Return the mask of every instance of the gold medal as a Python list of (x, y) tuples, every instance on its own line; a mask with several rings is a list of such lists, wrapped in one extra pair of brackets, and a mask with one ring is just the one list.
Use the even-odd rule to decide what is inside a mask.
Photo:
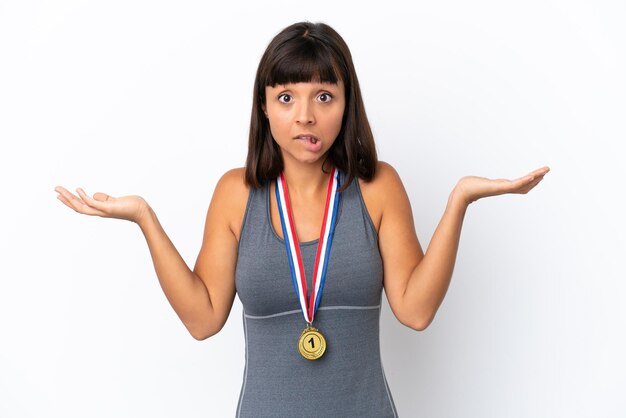
[(297, 296), (307, 325), (298, 340), (298, 348), (300, 353), (305, 359), (312, 360), (319, 359), (324, 353), (326, 349), (326, 340), (319, 330), (312, 326), (314, 316), (320, 302), (326, 276), (331, 244), (338, 212), (340, 179), (339, 170), (333, 167), (330, 173), (325, 206), (313, 272), (310, 297), (307, 288), (307, 283), (298, 239), (293, 218), (286, 179), (282, 171), (276, 182), (276, 198), (279, 210), (285, 246), (294, 289)]
[(303, 357), (309, 360), (315, 360), (320, 358), (324, 353), (326, 349), (326, 341), (323, 335), (315, 328), (310, 325), (308, 325), (301, 334), (298, 341), (298, 349)]

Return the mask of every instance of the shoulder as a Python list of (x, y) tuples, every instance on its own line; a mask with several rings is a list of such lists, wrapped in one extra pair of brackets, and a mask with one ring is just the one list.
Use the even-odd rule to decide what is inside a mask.
[(238, 168), (233, 168), (225, 172), (221, 177), (218, 182), (218, 186), (222, 185), (225, 186), (234, 187), (242, 190), (238, 190), (242, 191), (248, 187), (245, 183), (245, 167), (236, 167)]
[(392, 165), (383, 161), (378, 161), (376, 169), (375, 176), (369, 181), (359, 179), (359, 184), (363, 193), (382, 195), (387, 194), (384, 192), (390, 188), (396, 188), (399, 186), (403, 186), (399, 175)]
[(245, 181), (245, 167), (240, 167), (238, 168), (234, 168), (227, 171), (221, 176), (216, 185), (214, 195), (219, 195), (216, 197), (224, 197), (228, 200), (235, 201), (242, 199), (247, 199), (249, 188)]
[(228, 223), (229, 227), (238, 240), (239, 238), (240, 228), (245, 214), (250, 188), (245, 181), (245, 167), (240, 167), (228, 170), (221, 176), (216, 185), (211, 204)]
[(364, 202), (375, 226), (378, 232), (384, 210), (387, 205), (392, 204), (395, 197), (406, 195), (399, 175), (392, 165), (383, 161), (378, 161), (376, 169), (375, 176), (369, 181), (358, 179)]
[(378, 187), (383, 187), (391, 185), (396, 184), (400, 182), (400, 178), (397, 172), (393, 166), (389, 163), (382, 161), (378, 161), (377, 168), (375, 176), (372, 181), (377, 183)]

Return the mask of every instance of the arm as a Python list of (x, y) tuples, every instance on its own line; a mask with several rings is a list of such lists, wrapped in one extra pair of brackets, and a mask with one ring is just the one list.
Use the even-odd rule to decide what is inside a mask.
[(385, 292), (392, 310), (400, 322), (414, 330), (424, 330), (432, 321), (445, 296), (451, 280), (460, 238), (462, 224), (468, 205), (479, 198), (506, 193), (526, 193), (540, 182), (549, 169), (545, 167), (534, 171), (524, 177), (513, 181), (502, 179), (492, 180), (480, 177), (470, 176), (462, 178), (457, 184), (449, 197), (446, 209), (434, 233), (425, 255), (416, 236), (409, 199), (398, 175), (392, 167), (387, 164), (381, 166), (377, 188), (382, 196), (383, 205), (379, 236), (379, 246), (383, 260)]
[(190, 270), (165, 233), (152, 210), (148, 210), (138, 223), (148, 243), (158, 278), (166, 297), (192, 336), (200, 341), (220, 332), (228, 317), (235, 297), (235, 270), (238, 242), (232, 226), (239, 224), (242, 200), (244, 205), (247, 194), (242, 186), (240, 170), (231, 170), (222, 177), (216, 187), (207, 213), (202, 246), (193, 271)]
[(425, 329), (432, 321), (447, 292), (452, 276), (459, 244), (463, 220), (468, 206), (456, 189), (449, 196), (447, 206), (430, 242), (425, 255), (422, 260), (413, 270), (410, 274), (403, 297), (403, 304), (406, 316), (413, 319), (412, 328), (419, 330)]
[(153, 211), (144, 199), (137, 195), (129, 196), (115, 197), (99, 192), (90, 197), (81, 189), (77, 189), (80, 199), (61, 186), (57, 186), (58, 198), (68, 207), (81, 214), (129, 220), (139, 225), (147, 241), (157, 275), (162, 288), (168, 300), (192, 336), (197, 339), (204, 339), (218, 332), (227, 320), (235, 296), (234, 274), (237, 255), (237, 239), (235, 234), (241, 224), (247, 198), (247, 188), (243, 180), (243, 169), (234, 169), (225, 174), (218, 183), (208, 210), (202, 247), (193, 271), (190, 270), (166, 234)]
[(198, 340), (203, 339), (203, 330), (209, 325), (213, 316), (213, 308), (207, 287), (197, 275), (191, 271), (163, 229), (153, 210), (148, 206), (141, 220), (137, 222), (146, 239), (157, 276), (163, 291), (171, 305), (192, 336)]

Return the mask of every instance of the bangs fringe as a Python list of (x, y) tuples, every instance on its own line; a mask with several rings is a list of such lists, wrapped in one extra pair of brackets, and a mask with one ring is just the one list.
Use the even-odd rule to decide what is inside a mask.
[(331, 83), (337, 84), (339, 79), (344, 79), (338, 74), (337, 67), (337, 63), (333, 60), (332, 55), (322, 43), (309, 36), (306, 38), (301, 38), (301, 42), (295, 42), (285, 45), (277, 51), (278, 55), (274, 68), (269, 68), (264, 81), (264, 85), (273, 87), (278, 84), (282, 85), (290, 83), (309, 82)]

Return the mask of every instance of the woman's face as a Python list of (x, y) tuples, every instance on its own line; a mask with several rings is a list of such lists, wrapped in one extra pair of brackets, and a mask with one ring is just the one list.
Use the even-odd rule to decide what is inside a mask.
[(272, 136), (281, 149), (283, 161), (292, 160), (296, 162), (315, 162), (325, 155), (336, 139), (341, 129), (345, 103), (344, 83), (339, 79), (338, 84), (310, 82), (295, 83), (283, 85), (269, 86), (265, 88), (266, 102), (263, 108), (269, 121)]

